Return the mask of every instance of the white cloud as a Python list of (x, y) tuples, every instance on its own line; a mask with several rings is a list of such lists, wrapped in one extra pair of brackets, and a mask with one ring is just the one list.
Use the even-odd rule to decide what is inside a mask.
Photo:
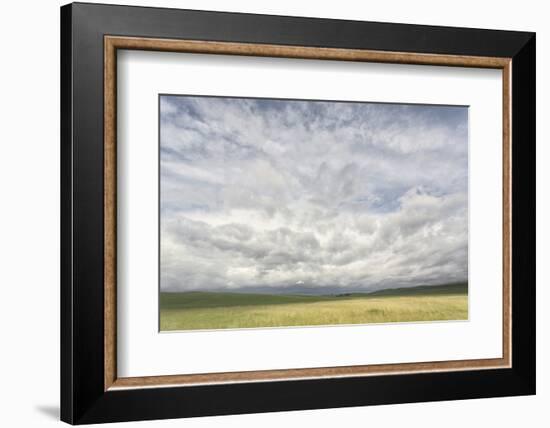
[(161, 100), (161, 288), (167, 290), (286, 287), (345, 287), (365, 289), (387, 286), (402, 286), (463, 280), (467, 278), (467, 110), (463, 108), (353, 103), (306, 102), (220, 98), (163, 96)]

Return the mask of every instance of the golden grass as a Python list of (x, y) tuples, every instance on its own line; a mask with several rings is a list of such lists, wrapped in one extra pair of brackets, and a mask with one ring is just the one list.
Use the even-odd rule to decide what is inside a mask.
[(311, 303), (307, 300), (295, 303), (253, 304), (248, 300), (242, 305), (235, 304), (228, 306), (205, 307), (203, 298), (199, 307), (193, 307), (193, 301), (181, 306), (175, 305), (168, 305), (161, 307), (160, 326), (161, 331), (179, 330), (245, 328), (302, 326), (404, 322), (425, 321), (460, 320), (468, 320), (468, 305), (467, 294), (444, 294), (442, 295), (376, 296), (354, 296), (323, 300), (312, 298)]

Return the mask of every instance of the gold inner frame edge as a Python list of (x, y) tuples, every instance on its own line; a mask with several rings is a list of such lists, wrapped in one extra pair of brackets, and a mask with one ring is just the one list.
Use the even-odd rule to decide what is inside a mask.
[[(511, 203), (511, 78), (511, 58), (434, 54), (278, 45), (112, 36), (104, 36), (104, 390), (172, 386), (187, 386), (210, 384), (290, 380), (321, 378), (356, 377), (375, 375), (390, 375), (412, 373), (491, 369), (511, 367)], [(116, 319), (116, 187), (116, 127), (117, 49), (212, 54), (367, 62), (485, 68), (501, 69), (503, 85), (503, 237), (503, 347), (502, 358), (391, 364), (366, 365), (213, 373), (119, 378), (117, 374), (116, 357), (117, 328)]]

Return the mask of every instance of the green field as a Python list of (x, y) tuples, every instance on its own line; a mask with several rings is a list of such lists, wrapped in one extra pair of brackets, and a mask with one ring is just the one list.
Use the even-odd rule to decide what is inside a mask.
[(328, 295), (256, 294), (217, 292), (202, 292), (160, 293), (160, 331), (211, 329), (246, 328), (380, 323), (447, 320), (466, 320), (468, 316), (467, 284), (450, 284), (437, 286), (424, 286), (405, 289), (388, 289), (370, 293), (352, 293)]

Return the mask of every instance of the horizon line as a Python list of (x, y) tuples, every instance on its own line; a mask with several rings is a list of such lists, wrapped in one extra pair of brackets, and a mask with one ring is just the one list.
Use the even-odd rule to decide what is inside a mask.
[[(266, 287), (265, 292), (255, 287), (245, 287), (229, 289), (228, 288), (208, 289), (171, 290), (164, 290), (160, 289), (160, 293), (191, 293), (195, 292), (212, 293), (229, 293), (240, 294), (244, 293), (253, 294), (285, 294), (282, 292), (287, 291), (291, 294), (302, 295), (308, 295), (309, 292), (318, 290), (318, 293), (309, 293), (309, 294), (322, 295), (351, 294), (369, 294), (381, 291), (405, 289), (411, 289), (423, 287), (439, 287), (457, 285), (469, 285), (469, 280), (456, 281), (445, 283), (431, 284), (422, 284), (411, 286), (403, 286), (368, 289), (348, 288), (344, 286), (338, 287), (309, 287), (305, 286), (301, 288), (296, 287), (296, 292), (292, 293), (293, 286)], [(270, 288), (278, 292), (269, 292)], [(325, 292), (323, 288), (327, 289)]]

